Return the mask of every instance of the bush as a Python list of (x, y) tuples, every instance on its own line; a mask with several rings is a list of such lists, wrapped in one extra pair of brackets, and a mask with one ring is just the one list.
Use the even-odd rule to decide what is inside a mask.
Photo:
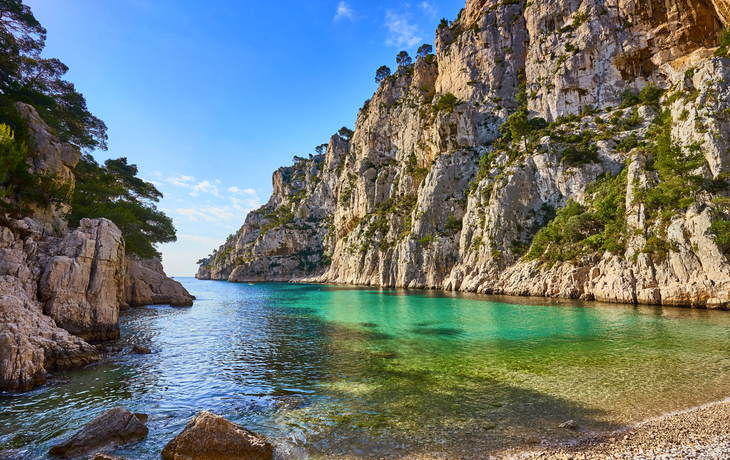
[(608, 175), (599, 177), (595, 183), (588, 189), (588, 209), (572, 200), (563, 208), (557, 211), (555, 218), (551, 221), (536, 234), (526, 258), (532, 260), (542, 260), (551, 266), (558, 261), (573, 260), (585, 253), (596, 251), (607, 251), (617, 255), (625, 250), (625, 234), (626, 230), (625, 215), (626, 171), (616, 176)]
[(437, 113), (441, 111), (445, 111), (448, 113), (452, 113), (455, 107), (461, 103), (456, 96), (451, 93), (446, 93), (440, 97), (436, 103), (431, 108), (432, 112)]
[(640, 103), (641, 101), (638, 96), (634, 94), (634, 93), (627, 89), (621, 95), (621, 102), (618, 108), (623, 109), (631, 107)]
[(444, 225), (445, 230), (451, 231), (455, 233), (461, 231), (463, 226), (463, 219), (457, 219), (453, 216), (449, 215)]
[(715, 56), (726, 57), (728, 53), (728, 47), (730, 47), (730, 27), (723, 32), (723, 33), (719, 41), (719, 48), (714, 52)]
[(659, 88), (655, 83), (649, 83), (642, 89), (639, 95), (639, 98), (642, 104), (647, 105), (658, 104), (659, 100), (666, 90)]

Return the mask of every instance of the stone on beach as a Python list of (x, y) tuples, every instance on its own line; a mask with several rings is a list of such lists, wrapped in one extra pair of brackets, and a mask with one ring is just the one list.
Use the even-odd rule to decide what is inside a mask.
[(273, 455), (273, 446), (261, 435), (252, 432), (224, 418), (204, 410), (198, 414), (191, 420), (180, 434), (167, 443), (161, 454), (163, 460), (270, 460)]
[(140, 440), (148, 434), (148, 429), (139, 417), (122, 407), (116, 407), (96, 417), (77, 433), (65, 441), (52, 447), (49, 454), (67, 458), (77, 457), (90, 454), (104, 448), (121, 445)]

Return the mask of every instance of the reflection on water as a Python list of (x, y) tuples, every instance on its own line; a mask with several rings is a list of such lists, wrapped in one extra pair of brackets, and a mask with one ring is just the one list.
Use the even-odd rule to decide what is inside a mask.
[[(75, 431), (103, 410), (119, 405), (150, 415), (148, 439), (115, 451), (130, 458), (157, 459), (162, 448), (199, 410), (210, 410), (271, 437), (282, 451), (297, 457), (315, 453), (347, 453), (366, 458), (413, 452), (448, 452), (455, 457), (465, 449), (482, 451), (523, 442), (528, 435), (563, 440), (576, 434), (557, 428), (564, 421), (575, 418), (583, 430), (607, 430), (626, 423), (730, 396), (730, 315), (720, 312), (520, 299), (435, 292), (276, 284), (242, 285), (181, 279), (198, 300), (193, 308), (148, 307), (120, 314), (121, 338), (113, 344), (126, 350), (88, 368), (53, 375), (52, 383), (25, 395), (0, 394), (0, 458), (44, 458), (49, 446)], [(153, 355), (131, 355), (128, 351), (134, 343), (151, 347)]]

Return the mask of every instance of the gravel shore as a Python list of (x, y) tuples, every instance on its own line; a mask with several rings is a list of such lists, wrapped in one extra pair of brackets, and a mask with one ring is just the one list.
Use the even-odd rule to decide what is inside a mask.
[(497, 459), (541, 459), (581, 460), (602, 459), (664, 460), (685, 459), (730, 459), (730, 399), (674, 414), (670, 414), (612, 433), (587, 436), (569, 445), (560, 445), (540, 444), (521, 452), (511, 452), (491, 457)]

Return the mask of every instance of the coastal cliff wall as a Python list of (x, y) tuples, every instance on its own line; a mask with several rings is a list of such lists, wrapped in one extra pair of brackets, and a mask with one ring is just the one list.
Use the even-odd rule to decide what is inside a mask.
[(728, 178), (730, 174), (730, 62), (722, 33), (728, 22), (728, 2), (591, 0), (512, 2), (469, 0), (455, 21), (436, 30), (436, 56), (420, 57), (381, 82), (374, 96), (359, 110), (355, 132), (347, 138), (333, 135), (326, 152), (274, 172), (274, 192), (267, 205), (249, 214), (242, 228), (201, 265), (197, 278), (233, 281), (302, 281), (453, 290), (715, 308), (727, 308), (730, 298)]
[[(139, 260), (125, 256), (125, 243), (121, 232), (112, 221), (105, 219), (83, 219), (77, 229), (68, 229), (64, 216), (69, 208), (50, 206), (36, 206), (34, 215), (21, 220), (4, 217), (0, 222), (0, 391), (26, 391), (46, 382), (47, 372), (88, 364), (99, 359), (97, 349), (85, 341), (113, 340), (119, 336), (118, 316), (120, 308), (153, 304), (192, 305), (193, 299), (180, 283), (166, 277), (159, 260)], [(29, 156), (29, 169), (35, 174), (50, 174), (72, 187), (75, 182), (73, 170), (79, 160), (78, 148), (61, 143), (30, 105), (18, 104), (19, 111), (26, 119), (35, 142)]]

